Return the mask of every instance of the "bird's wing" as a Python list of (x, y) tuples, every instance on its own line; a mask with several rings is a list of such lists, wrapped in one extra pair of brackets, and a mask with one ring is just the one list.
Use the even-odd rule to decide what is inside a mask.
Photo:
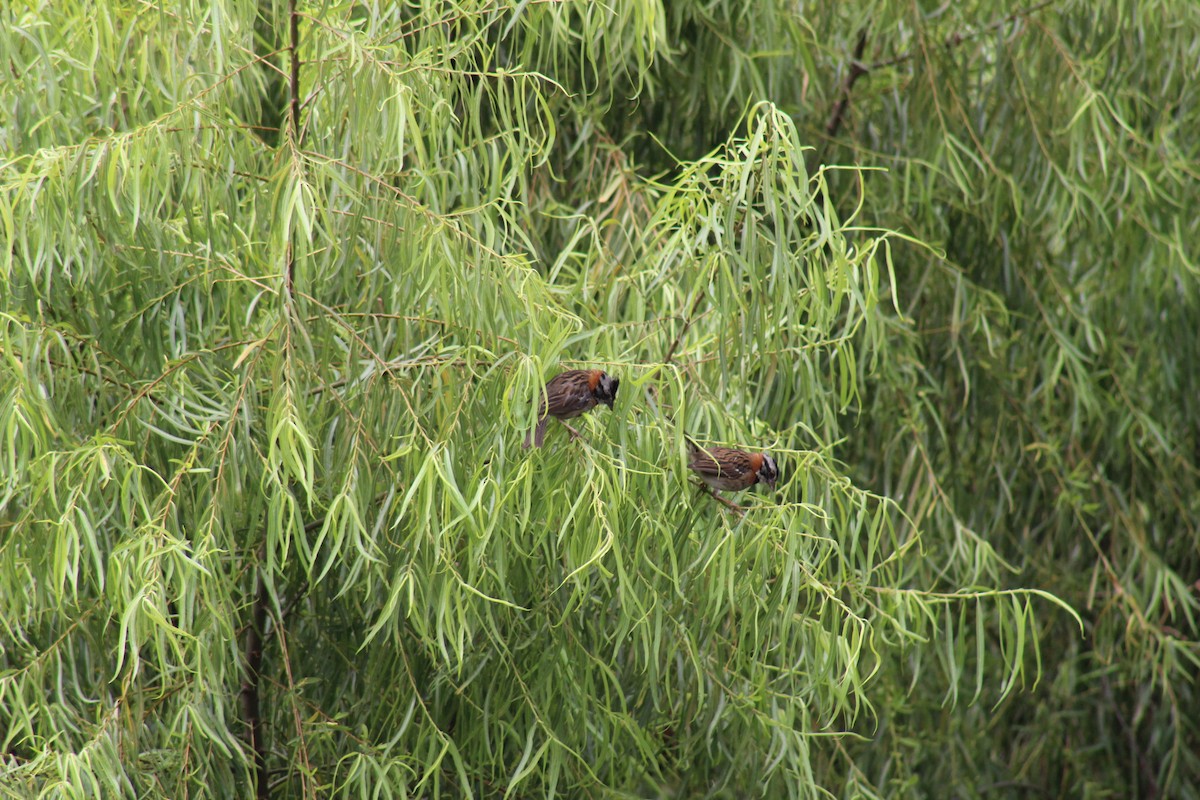
[(541, 407), (541, 413), (559, 416), (565, 413), (588, 405), (592, 398), (592, 394), (585, 375), (580, 374), (577, 370), (559, 376), (548, 384), (546, 390), (546, 400)]
[(743, 454), (739, 452), (722, 448), (714, 448), (710, 450), (695, 448), (689, 461), (689, 468), (701, 476), (740, 479), (745, 475), (749, 467)]

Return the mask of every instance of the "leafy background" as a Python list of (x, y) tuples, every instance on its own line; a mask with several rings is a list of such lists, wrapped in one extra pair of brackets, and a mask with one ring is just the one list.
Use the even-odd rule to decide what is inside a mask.
[[(0, 219), (4, 240), (0, 297), (0, 673), (1, 789), (12, 796), (398, 796), (1197, 797), (1198, 491), (1200, 436), (1196, 238), (1198, 11), (1191, 3), (859, 3), (329, 3), (18, 3), (0, 25)], [(742, 495), (740, 518), (689, 487), (682, 436), (772, 451), (784, 470), (778, 491)], [(580, 443), (553, 425), (544, 451), (521, 450), (542, 383), (562, 367), (600, 366), (623, 379), (617, 406), (582, 419)]]

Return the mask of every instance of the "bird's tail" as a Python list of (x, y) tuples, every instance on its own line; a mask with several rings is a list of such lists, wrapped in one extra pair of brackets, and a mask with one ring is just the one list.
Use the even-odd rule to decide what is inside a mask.
[(549, 414), (541, 418), (532, 434), (527, 434), (524, 445), (525, 448), (529, 448), (531, 443), (531, 438), (534, 446), (540, 448), (543, 446), (544, 438), (549, 419)]

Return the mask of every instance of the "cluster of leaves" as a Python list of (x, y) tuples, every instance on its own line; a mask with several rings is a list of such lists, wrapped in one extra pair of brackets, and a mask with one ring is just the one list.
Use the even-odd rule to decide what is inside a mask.
[[(1194, 670), (1198, 659), (1200, 399), (1197, 276), (1185, 246), (1197, 224), (1180, 214), (1196, 197), (1196, 67), (1186, 32), (1163, 21), (1198, 15), (1184, 2), (1101, 12), (1066, 0), (1017, 11), (989, 1), (925, 11), (891, 1), (798, 10), (794, 3), (495, 3), (226, 3), (23, 5), (0, 35), (11, 78), (0, 90), (0, 605), (0, 785), (14, 794), (126, 796), (595, 794), (925, 796), (953, 785), (965, 797), (1019, 785), (1052, 794), (1198, 797)], [(743, 519), (687, 488), (683, 434), (771, 450), (784, 466), (779, 492), (751, 497)], [(542, 383), (562, 366), (601, 366), (623, 379), (615, 412), (587, 416), (581, 443), (552, 428), (545, 451), (521, 450)]]

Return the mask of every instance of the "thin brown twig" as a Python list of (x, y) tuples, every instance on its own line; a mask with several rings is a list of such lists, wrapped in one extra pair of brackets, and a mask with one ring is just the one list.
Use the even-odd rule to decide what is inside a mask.
[[(345, 312), (340, 315), (347, 318), (362, 317), (373, 319), (388, 319), (435, 324), (444, 328), (451, 327), (468, 332), (472, 332), (482, 339), (486, 333), (481, 330), (467, 327), (456, 323), (429, 317), (405, 315), (381, 312)], [(498, 340), (503, 341), (518, 347), (520, 343), (515, 339), (495, 334), (487, 334)], [(310, 322), (316, 318), (310, 317)]]
[[(298, 743), (297, 747), (300, 760), (304, 768), (303, 772), (305, 795), (309, 797), (316, 796), (312, 784), (313, 771), (308, 752), (303, 723), (300, 713), (300, 709), (296, 699), (297, 693), (290, 661), (285, 632), (282, 619), (277, 619), (275, 633), (279, 644), (286, 676), (288, 695), (292, 710), (293, 722)], [(269, 795), (270, 784), (266, 783), (266, 794), (260, 787), (260, 795), (265, 796)]]
[(703, 285), (697, 288), (696, 295), (683, 326), (669, 347), (663, 359), (663, 364), (670, 364), (678, 347), (695, 320), (697, 310), (705, 295)]
[[(957, 31), (946, 38), (943, 44), (946, 49), (950, 49), (970, 40), (995, 30), (1015, 21), (1032, 15), (1052, 5), (1056, 0), (1045, 0), (1034, 5), (1011, 13), (979, 29), (965, 33)], [(874, 62), (866, 67), (866, 71), (874, 71), (903, 63), (911, 60), (917, 56), (913, 50), (909, 50), (896, 56)]]
[[(846, 76), (837, 102), (826, 126), (826, 135), (830, 138), (834, 137), (841, 128), (849, 107), (851, 91), (857, 80), (868, 73), (910, 61), (917, 57), (918, 51), (911, 49), (896, 56), (864, 64), (862, 58), (866, 42), (866, 28), (860, 32), (849, 70)], [(966, 33), (956, 31), (944, 40), (943, 47), (949, 50), (963, 43), (996, 30), (1017, 20), (1028, 17), (1052, 5), (1056, 0), (1044, 0), (1036, 4), (1013, 12), (978, 29)]]
[(723, 497), (705, 484), (693, 482), (702, 492), (707, 494), (712, 498), (734, 512), (740, 517), (744, 517), (745, 513), (743, 508)]
[(867, 29), (863, 28), (860, 32), (858, 38), (850, 64), (850, 68), (844, 79), (839, 98), (834, 108), (826, 127), (826, 135), (830, 138), (835, 137), (843, 123), (847, 111), (849, 107), (852, 89), (857, 80), (870, 70), (861, 62), (867, 39)]

